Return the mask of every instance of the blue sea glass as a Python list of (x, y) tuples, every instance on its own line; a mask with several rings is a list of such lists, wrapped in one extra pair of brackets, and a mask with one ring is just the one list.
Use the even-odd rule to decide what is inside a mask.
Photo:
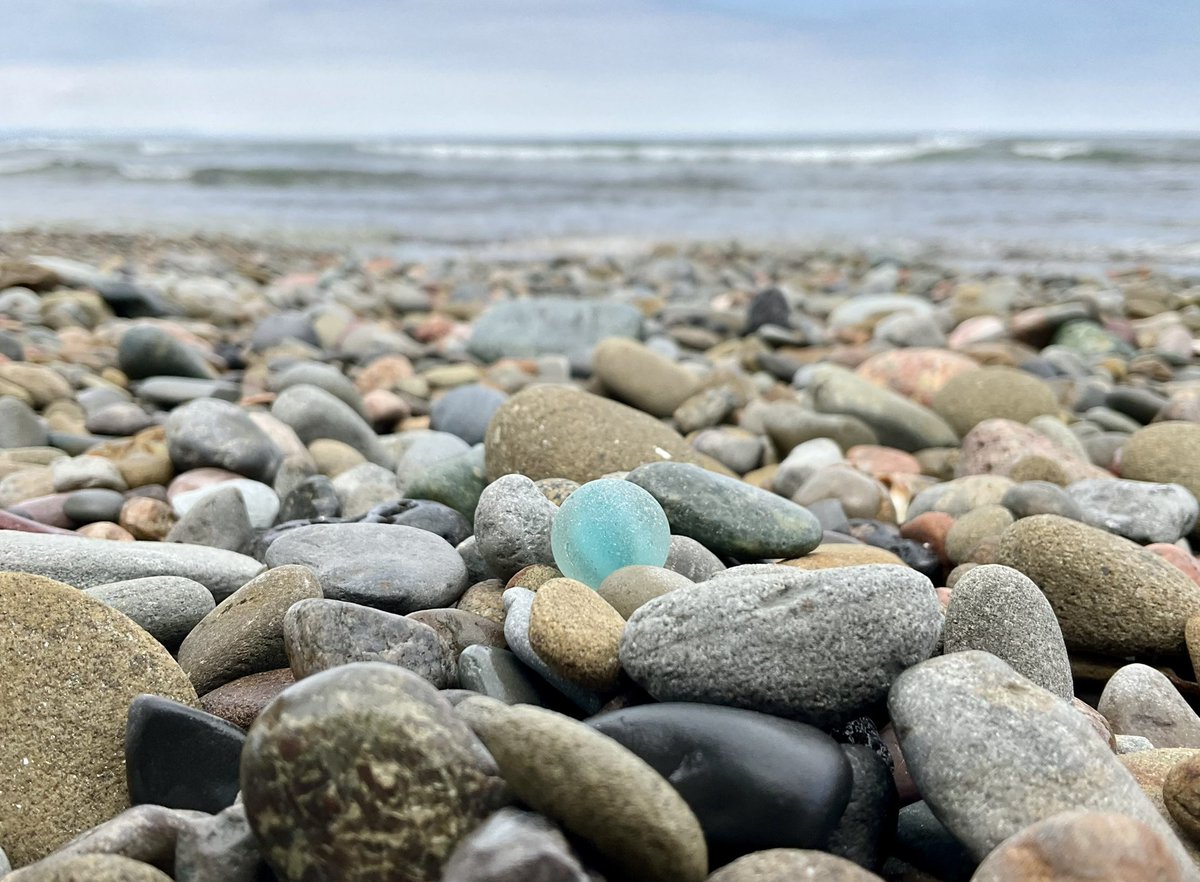
[(574, 491), (563, 503), (553, 522), (551, 537), (555, 563), (564, 575), (595, 588), (615, 570), (632, 565), (662, 566), (668, 556), (671, 536), (668, 520), (660, 505), (650, 493), (633, 483), (616, 479), (599, 479), (585, 484)]

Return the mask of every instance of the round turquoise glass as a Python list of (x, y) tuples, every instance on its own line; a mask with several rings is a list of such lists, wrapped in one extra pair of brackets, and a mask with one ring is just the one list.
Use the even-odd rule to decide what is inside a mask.
[(636, 484), (616, 479), (600, 479), (585, 484), (574, 491), (562, 504), (553, 522), (551, 537), (555, 563), (564, 575), (595, 588), (610, 574), (620, 568), (633, 565), (663, 566), (668, 556), (671, 536), (667, 517), (654, 497)]

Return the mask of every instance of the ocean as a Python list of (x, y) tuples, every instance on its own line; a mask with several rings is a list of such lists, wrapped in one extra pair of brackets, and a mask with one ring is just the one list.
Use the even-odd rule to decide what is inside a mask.
[(184, 234), (200, 231), (321, 242), (370, 243), (415, 253), (496, 247), (552, 248), (567, 243), (737, 239), (749, 243), (871, 248), (970, 263), (1086, 264), (1141, 263), (1168, 269), (1200, 270), (1200, 138), (907, 136), (894, 138), (730, 140), (451, 140), (273, 141), (177, 137), (130, 139), (0, 136), (0, 229), (42, 227)]

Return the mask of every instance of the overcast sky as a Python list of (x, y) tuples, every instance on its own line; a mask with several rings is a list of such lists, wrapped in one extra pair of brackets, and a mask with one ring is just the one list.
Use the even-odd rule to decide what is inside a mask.
[(187, 131), (217, 134), (338, 136), (703, 134), (716, 135), (963, 131), (1200, 131), (1200, 0), (627, 0), (0, 0), (0, 31), (9, 34), (0, 53), (0, 129)]

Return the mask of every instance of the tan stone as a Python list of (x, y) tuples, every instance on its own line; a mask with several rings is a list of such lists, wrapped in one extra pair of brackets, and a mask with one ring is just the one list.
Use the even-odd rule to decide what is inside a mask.
[(894, 554), (883, 549), (863, 544), (839, 543), (829, 543), (820, 545), (806, 556), (780, 562), (785, 565), (807, 570), (815, 570), (871, 564), (896, 565), (904, 565), (904, 561)]
[(136, 539), (142, 540), (161, 541), (167, 536), (177, 519), (170, 505), (160, 500), (149, 497), (132, 497), (126, 501), (121, 510), (118, 523)]
[(615, 687), (620, 670), (619, 645), (625, 622), (621, 615), (596, 592), (586, 585), (571, 579), (562, 578), (548, 581), (537, 590), (530, 614), (529, 637), (530, 645), (540, 658), (555, 671), (571, 681), (592, 689), (603, 690)]

